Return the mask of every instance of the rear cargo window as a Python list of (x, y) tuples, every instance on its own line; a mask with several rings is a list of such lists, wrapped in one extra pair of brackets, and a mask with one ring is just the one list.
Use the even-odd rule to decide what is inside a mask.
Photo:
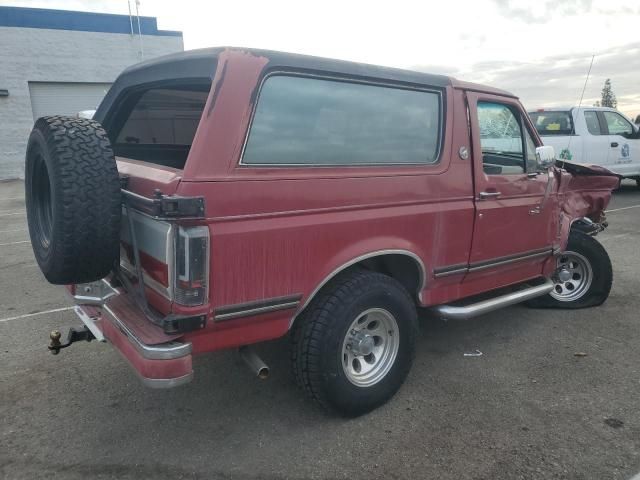
[(119, 156), (182, 169), (185, 163), (206, 102), (209, 90), (208, 84), (166, 88), (154, 88), (141, 92), (137, 92), (133, 98), (127, 99), (128, 108), (126, 116), (122, 117), (121, 127), (114, 142), (114, 153)]
[(263, 85), (244, 153), (242, 163), (246, 165), (298, 165), (305, 166), (403, 164), (432, 164), (438, 161), (441, 127), (441, 101), (439, 92), (406, 89), (298, 76), (277, 75), (268, 78)]
[(541, 136), (564, 135), (571, 135), (574, 133), (571, 112), (567, 111), (545, 111), (543, 112), (531, 112), (529, 114), (534, 124), (536, 129)]

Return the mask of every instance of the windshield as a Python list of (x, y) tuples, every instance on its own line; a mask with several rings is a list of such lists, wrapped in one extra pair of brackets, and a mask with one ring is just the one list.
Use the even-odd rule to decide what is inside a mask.
[(536, 129), (541, 136), (562, 135), (571, 135), (574, 133), (573, 128), (572, 116), (570, 111), (545, 111), (541, 112), (530, 112), (529, 114), (534, 124)]

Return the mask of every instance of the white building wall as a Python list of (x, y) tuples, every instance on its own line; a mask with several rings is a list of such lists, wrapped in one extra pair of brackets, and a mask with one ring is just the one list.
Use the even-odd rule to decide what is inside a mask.
[[(0, 179), (24, 178), (24, 158), (28, 136), (33, 125), (33, 119), (28, 82), (38, 81), (51, 82), (89, 82), (112, 83), (124, 68), (141, 61), (139, 36), (124, 34), (13, 27), (0, 27), (0, 89), (9, 90), (9, 97), (0, 97)], [(184, 50), (182, 36), (165, 36), (142, 35), (144, 59)]]

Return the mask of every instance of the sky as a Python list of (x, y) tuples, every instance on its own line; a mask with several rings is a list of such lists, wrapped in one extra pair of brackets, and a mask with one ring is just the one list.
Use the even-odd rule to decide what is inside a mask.
[[(466, 1), (396, 0), (392, 2), (351, 0), (314, 2), (297, 0), (236, 0), (221, 2), (213, 0), (140, 0), (139, 15), (157, 17), (159, 28), (183, 31), (185, 49), (225, 45), (262, 48), (301, 53), (450, 75), (460, 79), (483, 83), (508, 90), (518, 95), (526, 108), (578, 105), (591, 60), (595, 56), (582, 103), (590, 106), (598, 99), (605, 79), (609, 77), (618, 100), (618, 109), (630, 117), (640, 114), (640, 3), (636, 0), (476, 0)], [(0, 5), (63, 9), (128, 14), (128, 0), (0, 0)]]

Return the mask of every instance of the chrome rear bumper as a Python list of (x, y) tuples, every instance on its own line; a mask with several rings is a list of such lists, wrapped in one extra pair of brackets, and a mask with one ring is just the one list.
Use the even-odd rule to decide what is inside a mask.
[(192, 343), (178, 341), (180, 335), (168, 335), (159, 327), (151, 323), (128, 295), (117, 291), (104, 281), (76, 286), (77, 292), (70, 292), (78, 304), (73, 308), (76, 314), (97, 340), (110, 342), (130, 364), (146, 386), (153, 388), (170, 388), (186, 384), (193, 378), (192, 359)]

